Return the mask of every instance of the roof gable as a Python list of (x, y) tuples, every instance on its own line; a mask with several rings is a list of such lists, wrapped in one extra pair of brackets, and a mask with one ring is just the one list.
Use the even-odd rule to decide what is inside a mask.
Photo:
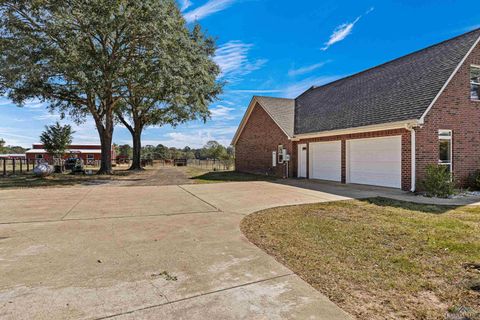
[(320, 87), (312, 87), (297, 98), (295, 104), (295, 134), (302, 134), (358, 127), (416, 119), (421, 119), (444, 88), (474, 46), (480, 38), (480, 28), (473, 31), (367, 70)]
[(258, 96), (254, 96), (251, 101), (247, 110), (236, 132), (232, 141), (232, 145), (236, 144), (254, 108), (257, 104), (265, 110), (265, 111), (285, 134), (289, 138), (293, 138), (294, 128), (294, 118), (295, 100), (291, 99), (267, 97)]

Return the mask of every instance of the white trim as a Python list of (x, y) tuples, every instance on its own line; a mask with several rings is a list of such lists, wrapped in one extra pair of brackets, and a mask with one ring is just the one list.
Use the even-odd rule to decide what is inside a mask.
[[(101, 154), (103, 150), (99, 149), (68, 149), (66, 150), (65, 150), (64, 154), (76, 153), (87, 154)], [(31, 149), (24, 152), (27, 154), (47, 154), (48, 152), (44, 149)]]
[(258, 102), (258, 105), (262, 107), (262, 108), (274, 122), (282, 131), (287, 137), (289, 139), (293, 138), (278, 124), (278, 123), (274, 118), (267, 110), (266, 107), (265, 109), (255, 95), (251, 101), (234, 136), (232, 140), (231, 145), (235, 146), (243, 130), (246, 125), (255, 106)]
[[(297, 147), (297, 177), (300, 178), (307, 178), (307, 169), (308, 165), (307, 160), (307, 144), (298, 144)], [(299, 168), (303, 168), (304, 167), (305, 174), (303, 176), (301, 173), (301, 169)], [(304, 156), (303, 154), (304, 150), (305, 152)]]
[(463, 58), (454, 71), (443, 86), (436, 96), (427, 109), (423, 114), (420, 119), (420, 123), (424, 124), (425, 117), (444, 91), (454, 77), (458, 72), (461, 67), (465, 62), (468, 57), (479, 43), (480, 41), (480, 36), (479, 36), (467, 53)]
[(369, 132), (378, 131), (397, 129), (404, 128), (407, 126), (413, 126), (419, 124), (417, 119), (412, 119), (414, 120), (410, 120), (395, 122), (373, 125), (351, 128), (345, 129), (333, 130), (320, 132), (295, 135), (293, 141), (298, 141), (302, 139), (314, 138), (321, 137), (341, 135), (348, 134)]

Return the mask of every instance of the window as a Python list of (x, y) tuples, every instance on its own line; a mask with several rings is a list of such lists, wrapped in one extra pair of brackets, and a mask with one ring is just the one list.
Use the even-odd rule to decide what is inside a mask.
[(87, 164), (92, 165), (90, 164), (94, 164), (95, 158), (94, 160), (94, 155), (92, 154), (87, 154)]
[(439, 130), (439, 164), (447, 166), (448, 171), (452, 173), (452, 131), (450, 130)]
[(38, 159), (43, 159), (43, 154), (36, 154), (35, 158)]
[(472, 100), (480, 100), (480, 66), (478, 66), (472, 65), (470, 71), (470, 82), (471, 94), (470, 96)]

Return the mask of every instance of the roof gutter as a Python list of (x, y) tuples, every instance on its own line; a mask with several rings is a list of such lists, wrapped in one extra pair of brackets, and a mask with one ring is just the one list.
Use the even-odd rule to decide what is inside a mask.
[(408, 120), (388, 123), (373, 125), (358, 127), (343, 129), (324, 131), (312, 133), (300, 134), (295, 135), (292, 139), (294, 141), (298, 141), (304, 139), (323, 137), (341, 135), (358, 133), (379, 131), (397, 129), (403, 129), (409, 126), (411, 127), (421, 125), (420, 121), (417, 119)]

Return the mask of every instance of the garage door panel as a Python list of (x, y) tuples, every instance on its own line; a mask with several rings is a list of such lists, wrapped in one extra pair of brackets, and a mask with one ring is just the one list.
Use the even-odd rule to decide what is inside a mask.
[(377, 138), (354, 140), (347, 141), (348, 155), (348, 182), (353, 183), (365, 184), (401, 188), (401, 136), (394, 136), (396, 137)]
[(335, 181), (341, 181), (341, 141), (334, 141), (332, 142), (326, 142), (312, 143), (309, 145), (310, 155), (310, 178)]

